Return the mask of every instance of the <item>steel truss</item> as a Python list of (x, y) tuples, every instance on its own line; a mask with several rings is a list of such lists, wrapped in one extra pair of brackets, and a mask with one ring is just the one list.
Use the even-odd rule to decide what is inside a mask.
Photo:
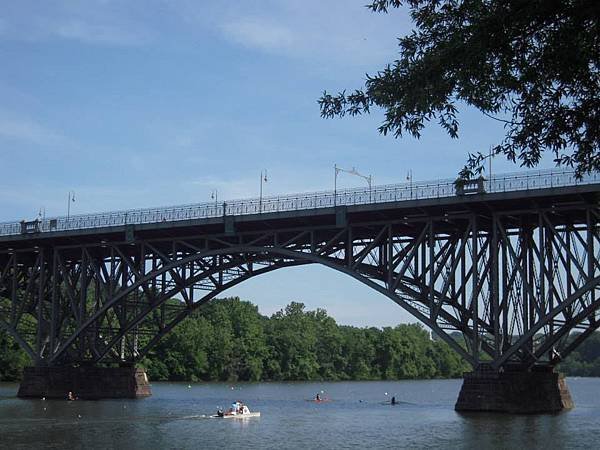
[[(599, 211), (597, 204), (566, 205), (548, 208), (431, 215), (390, 220), (254, 231), (115, 242), (104, 241), (0, 251), (0, 327), (12, 335), (39, 365), (51, 365), (135, 361), (143, 357), (153, 345), (190, 314), (226, 290), (250, 278), (282, 268), (306, 264), (320, 264), (346, 274), (388, 297), (430, 328), (475, 367), (484, 362), (497, 369), (514, 363), (526, 368), (536, 364), (556, 364), (599, 327), (600, 252)], [(580, 332), (575, 339), (567, 339), (574, 329)]]

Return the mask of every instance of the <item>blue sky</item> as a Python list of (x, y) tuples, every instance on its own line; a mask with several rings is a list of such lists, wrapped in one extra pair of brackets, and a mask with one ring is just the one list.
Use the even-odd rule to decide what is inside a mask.
[[(364, 8), (365, 0), (233, 0), (221, 3), (180, 0), (115, 1), (101, 0), (43, 2), (23, 0), (3, 3), (0, 19), (0, 221), (34, 218), (43, 206), (47, 216), (66, 214), (68, 191), (77, 193), (71, 213), (78, 213), (210, 201), (211, 190), (218, 190), (219, 199), (258, 197), (260, 170), (267, 169), (270, 177), (264, 188), (266, 195), (332, 189), (334, 164), (372, 174), (376, 184), (403, 182), (409, 169), (416, 181), (454, 177), (470, 151), (486, 150), (502, 136), (502, 127), (473, 110), (463, 107), (459, 140), (452, 140), (433, 123), (420, 139), (382, 137), (375, 130), (383, 115), (379, 112), (357, 119), (321, 120), (317, 100), (323, 90), (334, 91), (360, 87), (367, 73), (374, 73), (397, 55), (396, 38), (410, 31), (410, 21), (403, 10), (387, 15), (374, 14)], [(342, 324), (384, 326), (413, 320), (395, 304), (353, 280), (321, 267), (291, 269), (252, 280), (229, 292), (257, 303), (264, 314), (271, 314), (293, 300), (304, 302), (310, 308), (323, 307)], [(342, 174), (337, 181), (341, 187), (360, 186), (365, 180)], [(493, 171), (513, 171), (519, 168), (497, 159)]]

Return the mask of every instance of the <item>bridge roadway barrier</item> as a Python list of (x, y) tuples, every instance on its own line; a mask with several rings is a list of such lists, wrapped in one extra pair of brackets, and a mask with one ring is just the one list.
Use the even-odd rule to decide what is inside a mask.
[(67, 366), (63, 367), (29, 367), (25, 368), (22, 381), (18, 391), (18, 397), (25, 398), (44, 398), (65, 399), (71, 391), (78, 399), (93, 400), (112, 398), (141, 398), (151, 396), (151, 389), (145, 369), (131, 366), (121, 367), (102, 367), (92, 366), (72, 367)]
[(331, 208), (383, 205), (387, 204), (428, 200), (465, 200), (469, 197), (490, 194), (524, 193), (566, 187), (574, 188), (600, 183), (600, 173), (586, 174), (579, 180), (573, 170), (541, 170), (495, 175), (487, 179), (482, 177), (465, 181), (450, 179), (385, 185), (366, 188), (356, 188), (330, 191), (298, 193), (289, 195), (233, 200), (217, 203), (212, 202), (155, 208), (148, 208), (87, 214), (69, 215), (65, 217), (38, 217), (34, 219), (0, 223), (0, 237), (34, 236), (41, 233), (50, 235), (62, 232), (96, 229), (100, 230), (112, 227), (149, 225), (153, 227), (180, 222), (215, 219), (224, 221), (226, 228), (233, 232), (232, 216), (237, 218), (272, 213), (303, 213)]

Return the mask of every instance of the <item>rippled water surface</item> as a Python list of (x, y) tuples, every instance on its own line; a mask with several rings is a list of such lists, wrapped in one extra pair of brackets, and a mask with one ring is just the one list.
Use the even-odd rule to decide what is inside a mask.
[[(21, 400), (15, 397), (17, 385), (0, 383), (0, 448), (95, 448), (160, 449), (214, 448), (227, 449), (422, 448), (495, 448), (518, 449), (541, 448), (598, 448), (600, 425), (600, 379), (572, 378), (567, 381), (577, 407), (573, 411), (552, 415), (519, 416), (496, 414), (457, 414), (453, 408), (461, 384), (460, 380), (377, 382), (217, 384), (193, 384), (153, 383), (153, 397), (144, 400), (66, 401)], [(241, 400), (260, 413), (262, 417), (239, 420), (209, 419), (218, 407), (227, 407), (233, 400)], [(321, 391), (333, 401), (318, 404), (306, 400)], [(385, 402), (393, 395), (402, 402), (394, 407)]]

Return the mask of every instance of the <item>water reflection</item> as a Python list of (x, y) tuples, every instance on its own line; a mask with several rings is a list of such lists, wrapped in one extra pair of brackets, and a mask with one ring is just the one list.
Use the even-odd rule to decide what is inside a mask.
[(480, 448), (541, 448), (545, 447), (556, 448), (557, 444), (564, 440), (564, 420), (559, 416), (569, 413), (534, 415), (527, 415), (460, 413), (463, 431), (465, 446), (472, 448), (476, 446)]

